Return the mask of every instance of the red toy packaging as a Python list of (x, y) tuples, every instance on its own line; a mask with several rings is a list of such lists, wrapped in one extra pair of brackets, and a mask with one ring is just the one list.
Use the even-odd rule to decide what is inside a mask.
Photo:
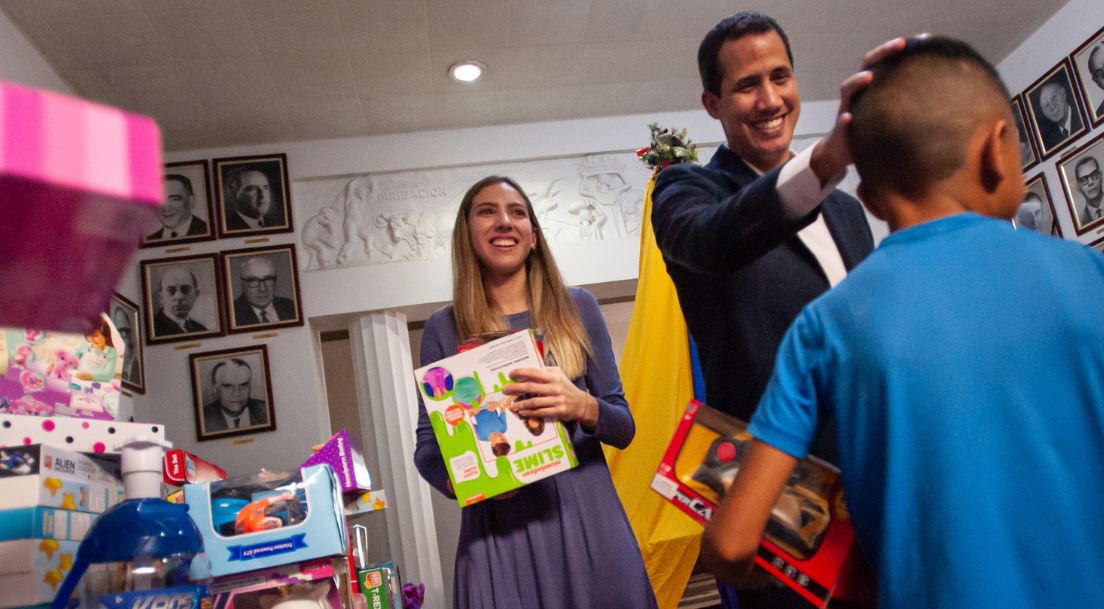
[[(757, 565), (790, 587), (813, 606), (825, 608), (832, 599), (865, 600), (872, 587), (856, 543), (843, 497), (838, 469), (814, 457), (808, 457), (797, 464), (769, 520), (756, 559)], [(739, 468), (751, 437), (746, 431), (746, 424), (696, 401), (690, 401), (653, 479), (652, 488), (703, 525), (708, 522)]]

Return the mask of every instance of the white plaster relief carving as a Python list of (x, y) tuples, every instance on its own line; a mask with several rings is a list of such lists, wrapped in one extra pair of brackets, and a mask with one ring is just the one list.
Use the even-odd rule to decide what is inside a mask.
[(465, 167), (419, 170), (297, 182), (296, 201), (304, 205), (307, 219), (300, 232), (302, 267), (305, 271), (448, 257), (455, 211), (467, 187), (488, 174), (509, 175), (525, 188), (547, 239), (552, 243), (639, 237), (644, 188), (650, 173), (631, 153), (607, 154)]

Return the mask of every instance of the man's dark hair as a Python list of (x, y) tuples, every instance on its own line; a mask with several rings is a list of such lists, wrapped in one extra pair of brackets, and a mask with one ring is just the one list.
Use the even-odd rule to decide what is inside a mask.
[(213, 385), (217, 385), (217, 374), (220, 369), (228, 363), (233, 363), (239, 366), (243, 366), (252, 372), (251, 368), (247, 362), (239, 358), (230, 358), (230, 359), (222, 361), (215, 365), (211, 372), (211, 377)]
[(777, 33), (783, 42), (792, 68), (793, 56), (788, 38), (781, 26), (771, 17), (752, 11), (743, 11), (723, 19), (703, 38), (698, 51), (698, 67), (702, 83), (703, 89), (719, 96), (724, 75), (721, 72), (719, 53), (725, 42), (738, 39), (748, 35), (763, 34), (773, 31)]
[(1096, 166), (1096, 170), (1100, 170), (1100, 164), (1094, 157), (1090, 156), (1086, 156), (1078, 161), (1075, 165), (1075, 172), (1074, 174), (1076, 178), (1076, 172), (1080, 170), (1082, 166), (1087, 164), (1091, 162)]
[(193, 195), (194, 193), (191, 181), (188, 177), (178, 174), (167, 174), (163, 177), (167, 181), (174, 181), (180, 184), (188, 195)]
[(954, 174), (964, 162), (968, 141), (977, 127), (1001, 113), (1007, 116), (1011, 128), (1015, 129), (1008, 92), (995, 68), (968, 44), (945, 36), (908, 39), (905, 49), (869, 66), (874, 78), (869, 86), (852, 97), (850, 109), (853, 116), (849, 131), (851, 154), (865, 187), (872, 191), (891, 192), (909, 196), (920, 196), (933, 184)]

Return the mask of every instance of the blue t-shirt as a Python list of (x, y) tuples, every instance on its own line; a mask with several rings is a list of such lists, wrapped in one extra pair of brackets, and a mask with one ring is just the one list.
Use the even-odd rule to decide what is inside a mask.
[(894, 233), (836, 288), (807, 306), (781, 344), (773, 377), (749, 428), (762, 441), (798, 458), (805, 455), (821, 413), (836, 415), (844, 490), (857, 535), (877, 567), (881, 608), (1104, 607), (1104, 257), (1085, 246), (1011, 228), (1009, 223), (961, 213)]

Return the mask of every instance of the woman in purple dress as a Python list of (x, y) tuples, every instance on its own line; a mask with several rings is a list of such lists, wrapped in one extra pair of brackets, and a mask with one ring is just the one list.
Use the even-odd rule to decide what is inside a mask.
[[(463, 198), (453, 230), (454, 304), (433, 314), (426, 322), (421, 348), (422, 366), (454, 354), (462, 338), (489, 331), (535, 327), (545, 329), (545, 344), (560, 366), (513, 371), (517, 383), (506, 386), (504, 393), (532, 395), (511, 405), (518, 414), (562, 421), (572, 438), (579, 464), (576, 468), (522, 487), (516, 491), (464, 508), (455, 567), (454, 609), (652, 609), (657, 605), (637, 544), (609, 474), (601, 443), (625, 449), (636, 429), (623, 394), (606, 327), (595, 298), (586, 290), (565, 287), (545, 240), (531, 204), (521, 187), (508, 177), (490, 176), (472, 185)], [(440, 492), (455, 497), (424, 406), (420, 405), (415, 461), (421, 475)]]

